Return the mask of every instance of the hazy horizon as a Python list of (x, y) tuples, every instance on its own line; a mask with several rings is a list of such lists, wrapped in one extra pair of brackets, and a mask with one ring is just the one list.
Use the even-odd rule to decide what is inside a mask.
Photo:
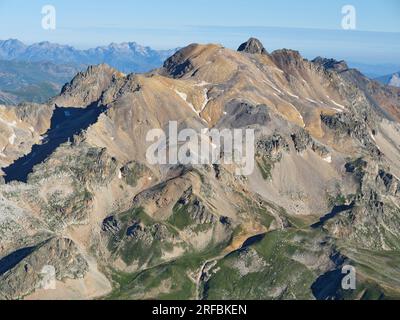
[[(148, 30), (149, 34), (146, 38), (135, 38), (135, 31), (132, 36), (118, 37), (113, 41), (103, 41), (91, 44), (81, 45), (71, 42), (56, 41), (50, 38), (39, 39), (35, 41), (28, 41), (24, 39), (12, 37), (0, 39), (1, 40), (16, 39), (28, 45), (46, 41), (63, 45), (68, 45), (80, 50), (83, 50), (100, 46), (106, 46), (113, 43), (135, 42), (140, 45), (149, 47), (156, 50), (164, 50), (187, 46), (191, 43), (217, 43), (231, 49), (236, 50), (241, 43), (252, 37), (256, 37), (261, 40), (269, 52), (284, 48), (298, 50), (304, 58), (312, 59), (318, 56), (340, 60), (344, 60), (354, 67), (380, 66), (388, 70), (377, 73), (382, 74), (396, 72), (400, 69), (400, 33), (356, 31), (332, 30), (325, 30), (301, 28), (259, 27), (187, 27), (185, 30), (181, 29), (179, 34), (180, 46), (167, 45), (168, 39), (163, 47), (151, 44), (151, 33), (158, 33), (163, 31)], [(218, 29), (217, 33), (208, 32), (209, 28)], [(375, 57), (379, 55), (379, 60)]]
[[(320, 56), (342, 60), (359, 65), (393, 65), (396, 69), (400, 64), (400, 23), (398, 17), (400, 10), (400, 2), (395, 0), (380, 1), (376, 0), (354, 0), (349, 3), (341, 0), (325, 1), (310, 0), (303, 4), (293, 0), (272, 1), (260, 0), (243, 1), (236, 0), (233, 7), (228, 0), (211, 1), (204, 0), (185, 2), (174, 0), (167, 2), (159, 0), (150, 0), (146, 2), (117, 0), (112, 3), (98, 2), (93, 0), (81, 1), (72, 0), (68, 2), (54, 0), (49, 3), (41, 0), (24, 1), (20, 0), (0, 0), (0, 39), (15, 38), (29, 44), (45, 41), (72, 46), (78, 49), (87, 49), (112, 43), (133, 42), (158, 50), (184, 47), (191, 43), (217, 43), (234, 50), (251, 36), (261, 40), (269, 52), (283, 48), (298, 50), (305, 58), (310, 59)], [(356, 10), (356, 30), (343, 30), (341, 25), (343, 17), (342, 8), (350, 3)], [(42, 7), (49, 4), (56, 9), (56, 30), (46, 30), (42, 28)]]

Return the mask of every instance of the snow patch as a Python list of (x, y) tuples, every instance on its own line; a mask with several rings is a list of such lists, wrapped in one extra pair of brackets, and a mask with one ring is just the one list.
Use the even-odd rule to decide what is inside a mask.
[(370, 132), (370, 136), (373, 141), (376, 142), (376, 140), (373, 134)]
[(201, 114), (194, 108), (193, 104), (188, 102), (187, 99), (187, 94), (184, 93), (177, 90), (175, 90), (175, 92), (180, 98), (186, 102), (186, 103), (193, 111), (194, 112), (198, 115)]
[(15, 133), (13, 133), (9, 138), (9, 143), (12, 145), (14, 145), (16, 137)]
[(292, 103), (287, 103), (296, 111), (303, 123), (303, 127), (305, 128), (305, 124), (304, 119), (300, 112), (298, 110)]
[(324, 157), (323, 160), (328, 163), (332, 163), (332, 156), (329, 155), (329, 156)]
[(16, 121), (11, 122), (7, 121), (0, 117), (0, 122), (2, 122), (6, 125), (10, 127), (16, 127), (17, 123)]
[(203, 80), (204, 81), (200, 81), (202, 82), (196, 84), (196, 86), (199, 86), (200, 87), (209, 85), (210, 83)]
[(299, 96), (293, 94), (288, 91), (285, 92), (290, 96), (294, 98), (299, 99)]
[(263, 80), (264, 82), (276, 91), (281, 94), (282, 94), (282, 91), (277, 88), (273, 83), (267, 80)]
[(342, 109), (346, 109), (346, 107), (336, 102), (332, 99), (331, 98), (331, 102), (335, 105)]
[(206, 89), (205, 88), (203, 92), (204, 94), (204, 99), (203, 103), (201, 107), (201, 111), (199, 112), (202, 112), (205, 108), (207, 105), (209, 101), (208, 96), (208, 90)]
[(318, 104), (315, 100), (308, 98), (306, 98), (307, 101), (312, 102), (310, 103)]

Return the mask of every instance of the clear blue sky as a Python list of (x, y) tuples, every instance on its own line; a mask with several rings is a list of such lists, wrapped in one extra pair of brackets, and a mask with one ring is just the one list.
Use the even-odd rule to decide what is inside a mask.
[[(17, 38), (28, 43), (46, 40), (54, 42), (69, 44), (82, 48), (115, 42), (132, 41), (158, 48), (169, 48), (186, 45), (192, 42), (217, 42), (230, 47), (236, 47), (249, 36), (258, 36), (265, 42), (265, 46), (270, 50), (282, 47), (289, 47), (300, 50), (306, 55), (329, 55), (367, 62), (376, 57), (383, 62), (400, 62), (400, 0), (392, 0), (248, 0), (114, 0), (110, 1), (100, 0), (0, 0), (0, 39)], [(347, 4), (353, 5), (357, 11), (357, 31), (341, 31), (341, 7)], [(54, 5), (57, 11), (57, 29), (53, 31), (46, 31), (41, 28), (41, 7), (46, 4)]]

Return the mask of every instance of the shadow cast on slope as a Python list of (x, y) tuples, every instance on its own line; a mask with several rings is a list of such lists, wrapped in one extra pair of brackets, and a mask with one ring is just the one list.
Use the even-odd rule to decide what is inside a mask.
[(8, 167), (2, 169), (5, 174), (4, 178), (6, 183), (17, 181), (25, 183), (27, 182), (29, 174), (33, 172), (33, 168), (44, 161), (62, 144), (73, 139), (74, 135), (78, 134), (96, 122), (101, 113), (105, 111), (107, 107), (98, 106), (94, 104), (84, 108), (68, 108), (56, 107), (52, 116), (50, 128), (43, 137), (42, 143), (34, 145), (30, 153), (20, 158)]

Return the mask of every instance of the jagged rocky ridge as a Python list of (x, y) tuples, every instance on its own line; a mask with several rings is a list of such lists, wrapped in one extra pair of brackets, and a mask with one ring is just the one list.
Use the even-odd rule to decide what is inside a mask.
[[(399, 89), (383, 86), (368, 79), (342, 62), (318, 58), (313, 61), (304, 60), (298, 52), (286, 49), (268, 53), (257, 39), (250, 39), (235, 52), (217, 45), (191, 45), (177, 52), (165, 62), (164, 67), (147, 74), (125, 75), (106, 65), (94, 66), (79, 74), (47, 105), (27, 105), (16, 109), (5, 106), (0, 108), (0, 159), (2, 167), (7, 167), (39, 144), (50, 127), (55, 108), (104, 108), (96, 122), (80, 131), (69, 141), (62, 144), (41, 163), (35, 166), (26, 183), (14, 181), (0, 184), (0, 297), (5, 299), (20, 298), (82, 298), (148, 299), (152, 298), (209, 299), (243, 298), (248, 299), (348, 299), (398, 297), (400, 288), (398, 263), (399, 225), (400, 128), (399, 123)], [(177, 121), (180, 128), (254, 128), (256, 133), (256, 170), (248, 177), (236, 176), (233, 165), (150, 165), (146, 159), (146, 134), (151, 128), (165, 129), (170, 120)], [(340, 289), (341, 267), (345, 264), (355, 265), (358, 276), (357, 291), (344, 291)], [(40, 288), (41, 270), (46, 264), (56, 267), (57, 289), (50, 292)]]

